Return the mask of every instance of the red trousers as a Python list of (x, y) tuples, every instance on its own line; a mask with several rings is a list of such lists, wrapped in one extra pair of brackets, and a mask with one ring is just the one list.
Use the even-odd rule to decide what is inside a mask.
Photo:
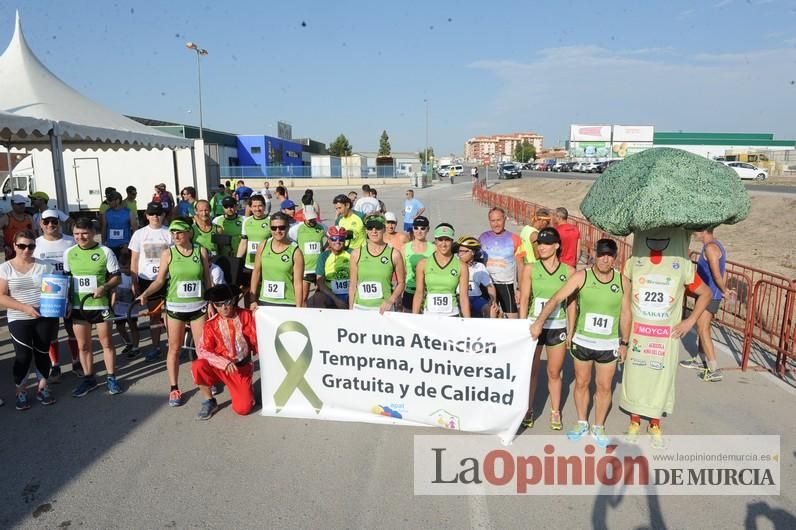
[(223, 370), (213, 367), (206, 359), (200, 358), (192, 361), (192, 374), (196, 384), (209, 387), (220, 382), (224, 384), (230, 393), (233, 410), (240, 415), (246, 415), (250, 413), (254, 404), (254, 398), (252, 386), (252, 380), (253, 366), (251, 362), (245, 365), (238, 367), (238, 371), (228, 374)]

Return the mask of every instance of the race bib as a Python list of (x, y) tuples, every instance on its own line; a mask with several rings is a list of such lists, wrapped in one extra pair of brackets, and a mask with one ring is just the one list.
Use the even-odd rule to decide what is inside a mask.
[(97, 288), (97, 276), (73, 276), (74, 287), (77, 293), (82, 294), (86, 294), (93, 293)]
[(343, 295), (347, 295), (349, 287), (349, 279), (343, 280), (331, 280), (331, 289), (334, 294)]
[(144, 273), (149, 276), (153, 278), (157, 276), (159, 272), (160, 267), (160, 263), (158, 259), (158, 261), (149, 261), (145, 262), (143, 269)]
[(197, 280), (191, 281), (179, 281), (177, 285), (177, 298), (196, 298), (202, 296), (202, 288), (201, 281)]
[(285, 282), (281, 281), (275, 281), (265, 280), (263, 287), (263, 295), (268, 298), (275, 299), (285, 299)]
[(614, 317), (606, 315), (594, 313), (586, 313), (585, 318), (585, 323), (584, 328), (586, 332), (602, 335), (610, 335), (613, 328), (614, 321)]
[(382, 286), (380, 282), (363, 282), (358, 285), (358, 290), (359, 298), (363, 300), (367, 300), (382, 299), (383, 297)]
[(481, 293), (477, 290), (475, 282), (471, 281), (469, 281), (468, 288), (468, 295), (471, 296), (477, 296)]
[(308, 242), (304, 243), (304, 248), (303, 250), (304, 254), (315, 255), (320, 254), (321, 250), (321, 246), (320, 242), (314, 241), (312, 242)]
[(426, 311), (429, 313), (433, 313), (448, 314), (453, 312), (453, 295), (449, 294), (428, 294), (426, 298)]
[(407, 213), (411, 213), (412, 211), (412, 206), (406, 206), (405, 208), (405, 212)]
[(251, 255), (255, 255), (259, 246), (260, 241), (256, 241), (248, 240), (248, 253)]
[(669, 308), (668, 292), (662, 289), (657, 289), (643, 288), (639, 290), (639, 304), (641, 309), (647, 311), (663, 310)]
[(119, 240), (124, 238), (124, 230), (122, 229), (109, 229), (109, 239)]

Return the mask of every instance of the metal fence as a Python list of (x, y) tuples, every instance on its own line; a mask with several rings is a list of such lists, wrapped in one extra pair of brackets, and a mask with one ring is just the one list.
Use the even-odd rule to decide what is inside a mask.
[[(741, 370), (747, 370), (753, 347), (757, 346), (777, 356), (772, 363), (774, 371), (782, 376), (788, 368), (788, 362), (796, 361), (796, 320), (794, 316), (796, 301), (796, 280), (758, 268), (728, 260), (726, 261), (727, 286), (737, 293), (733, 300), (725, 300), (715, 317), (717, 324), (742, 334), (742, 349)], [(528, 224), (538, 209), (544, 206), (487, 190), (483, 185), (474, 185), (472, 198), (485, 205), (502, 207), (517, 223)], [(618, 242), (619, 253), (617, 258), (621, 264), (632, 254), (632, 238), (615, 237), (590, 224), (586, 219), (570, 216), (570, 220), (575, 223), (581, 233), (581, 255), (579, 259), (589, 262), (596, 241), (601, 238), (610, 237)], [(698, 253), (692, 252), (690, 257), (694, 262), (698, 257)], [(692, 307), (693, 301), (686, 299), (687, 306)]]
[(370, 166), (334, 164), (330, 165), (312, 165), (244, 166), (221, 166), (220, 171), (221, 179), (270, 178), (338, 178), (342, 179), (349, 178), (407, 178), (413, 175), (412, 171), (404, 167), (398, 166)]

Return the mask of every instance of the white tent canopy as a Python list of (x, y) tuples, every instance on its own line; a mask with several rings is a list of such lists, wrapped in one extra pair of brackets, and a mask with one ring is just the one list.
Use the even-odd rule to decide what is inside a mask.
[(157, 148), (190, 148), (193, 160), (193, 180), (196, 187), (197, 175), (194, 156), (194, 141), (171, 135), (143, 125), (94, 102), (66, 84), (50, 71), (34, 54), (28, 45), (22, 31), (20, 17), (17, 11), (15, 32), (7, 48), (0, 57), (0, 144), (36, 144), (49, 143), (52, 156), (58, 207), (64, 211), (68, 209), (63, 163), (63, 143), (86, 142)]
[[(193, 147), (193, 142), (143, 125), (90, 100), (63, 82), (38, 60), (28, 45), (22, 31), (20, 18), (17, 12), (15, 32), (7, 48), (0, 57), (0, 112), (57, 122), (62, 141), (88, 141), (143, 145), (157, 147)], [(0, 127), (5, 128), (5, 120)]]

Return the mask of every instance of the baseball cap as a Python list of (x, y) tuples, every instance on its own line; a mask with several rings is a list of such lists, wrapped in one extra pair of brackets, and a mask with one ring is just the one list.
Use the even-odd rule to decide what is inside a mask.
[(368, 229), (374, 228), (381, 229), (385, 228), (385, 218), (380, 215), (370, 215), (365, 218), (365, 228)]
[(163, 215), (163, 208), (160, 202), (152, 202), (147, 205), (146, 212), (147, 215)]
[(106, 187), (104, 191), (104, 193), (106, 197), (110, 195), (114, 192), (116, 192), (116, 188), (114, 187)]
[(288, 199), (286, 199), (281, 203), (280, 208), (283, 209), (295, 209), (295, 204), (292, 200)]
[(428, 218), (424, 216), (419, 216), (414, 219), (413, 223), (413, 227), (424, 227), (428, 228), (430, 225)]
[(387, 212), (384, 217), (386, 222), (393, 222), (397, 223), (397, 218), (395, 213), (391, 212)]
[(162, 189), (166, 189), (166, 184), (164, 183), (160, 183), (156, 185), (155, 184), (155, 188)]
[(46, 193), (42, 191), (36, 191), (38, 192), (31, 193), (28, 197), (32, 200), (44, 200), (45, 202), (49, 201), (49, 195)]
[(169, 227), (169, 231), (186, 232), (192, 229), (190, 225), (185, 221), (181, 219), (176, 219), (170, 223)]
[(41, 219), (47, 219), (54, 218), (58, 219), (60, 216), (59, 217), (59, 212), (53, 209), (49, 209), (44, 211), (41, 215)]
[(618, 252), (618, 248), (616, 243), (613, 239), (605, 238), (597, 241), (595, 249), (596, 251), (596, 256), (609, 255), (615, 257)]
[(453, 228), (449, 226), (445, 225), (441, 225), (434, 229), (434, 238), (447, 238), (453, 240), (455, 236), (455, 232)]
[(312, 205), (305, 205), (303, 209), (305, 219), (307, 220), (316, 219), (317, 217), (317, 213)]
[(235, 198), (233, 197), (227, 196), (222, 199), (222, 205), (224, 208), (236, 206), (237, 202)]
[(537, 243), (548, 244), (553, 244), (557, 243), (560, 244), (561, 242), (560, 236), (556, 229), (551, 227), (546, 227), (539, 231), (537, 238)]
[(14, 204), (25, 204), (28, 202), (27, 201), (24, 196), (23, 196), (19, 194), (13, 194), (11, 199), (11, 203)]

